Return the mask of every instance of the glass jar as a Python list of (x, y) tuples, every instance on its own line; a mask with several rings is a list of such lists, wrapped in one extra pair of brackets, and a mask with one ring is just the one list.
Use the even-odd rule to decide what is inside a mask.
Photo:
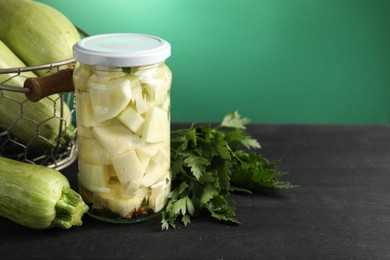
[(157, 37), (139, 34), (103, 34), (82, 39), (74, 47), (74, 56), (77, 62), (73, 76), (75, 88), (79, 171), (78, 175), (79, 191), (86, 203), (90, 205), (90, 215), (101, 220), (112, 222), (127, 223), (142, 221), (154, 216), (165, 207), (171, 184), (170, 159), (170, 100), (171, 72), (164, 60), (170, 56), (170, 47), (169, 43)]

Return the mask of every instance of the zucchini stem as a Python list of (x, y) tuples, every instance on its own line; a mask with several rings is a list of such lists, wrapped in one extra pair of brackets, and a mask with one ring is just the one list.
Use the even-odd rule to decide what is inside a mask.
[(74, 225), (79, 227), (82, 223), (82, 215), (88, 211), (89, 207), (85, 204), (80, 195), (70, 188), (68, 187), (63, 187), (62, 194), (55, 207), (56, 211), (56, 216), (52, 223), (52, 227), (56, 227), (64, 229), (68, 229)]

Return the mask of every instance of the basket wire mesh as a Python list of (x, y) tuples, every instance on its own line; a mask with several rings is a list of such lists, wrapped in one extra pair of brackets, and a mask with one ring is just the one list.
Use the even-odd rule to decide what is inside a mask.
[[(13, 79), (17, 77), (24, 77), (23, 72), (31, 71), (32, 72), (40, 70), (41, 71), (45, 70), (47, 75), (58, 71), (65, 66), (74, 66), (74, 59), (70, 59), (49, 64), (19, 68), (14, 68), (0, 69), (0, 74), (7, 74), (7, 79), (0, 82), (0, 102), (13, 101), (17, 111), (8, 111), (8, 113), (20, 113), (16, 118), (15, 124), (20, 120), (30, 120), (32, 125), (36, 125), (36, 133), (30, 142), (24, 142), (13, 135), (11, 129), (13, 125), (5, 125), (0, 122), (0, 156), (6, 157), (20, 161), (47, 166), (59, 170), (68, 166), (77, 159), (76, 125), (75, 120), (75, 107), (74, 96), (72, 92), (64, 93), (59, 93), (54, 97), (50, 96), (43, 98), (51, 101), (53, 105), (53, 115), (39, 122), (25, 116), (24, 109), (30, 101), (26, 98), (21, 101), (16, 101), (7, 93), (12, 92), (19, 92), (18, 95), (24, 95), (30, 91), (28, 88), (18, 87), (7, 84)], [(42, 149), (38, 149), (32, 146), (33, 140), (48, 141), (40, 133), (40, 126), (49, 120), (55, 120), (59, 127), (56, 143), (48, 148)], [(65, 127), (72, 123), (74, 128), (73, 137), (64, 144), (61, 140)], [(71, 115), (70, 119), (64, 118), (64, 110), (66, 105), (68, 107)]]

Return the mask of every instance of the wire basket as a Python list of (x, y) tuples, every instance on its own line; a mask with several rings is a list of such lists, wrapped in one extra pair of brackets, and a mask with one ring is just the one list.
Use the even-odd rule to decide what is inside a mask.
[[(48, 75), (58, 71), (64, 67), (73, 67), (75, 63), (75, 59), (71, 59), (49, 64), (28, 67), (0, 69), (0, 74), (7, 74), (6, 80), (0, 81), (0, 102), (8, 102), (12, 101), (13, 106), (12, 110), (7, 113), (17, 113), (12, 116), (16, 119), (14, 124), (5, 125), (0, 118), (0, 155), (9, 158), (34, 164), (42, 165), (59, 170), (68, 166), (74, 162), (77, 158), (77, 151), (75, 113), (74, 92), (60, 93), (46, 97), (48, 103), (53, 105), (53, 115), (44, 119), (39, 122), (27, 117), (24, 112), (24, 108), (31, 104), (26, 95), (31, 91), (27, 88), (11, 86), (8, 84), (14, 79), (20, 77), (24, 77), (23, 72), (45, 71)], [(47, 141), (41, 133), (41, 128), (48, 120), (52, 123), (58, 124), (58, 134), (55, 142), (44, 148), (37, 149), (33, 144), (37, 140), (44, 142)], [(13, 134), (13, 128), (18, 121), (26, 120), (32, 125), (36, 126), (36, 131), (31, 140), (22, 140)], [(65, 127), (72, 125), (73, 132), (70, 139), (69, 136), (64, 144), (62, 138), (66, 132)], [(15, 100), (14, 95), (10, 95), (10, 92), (16, 92), (26, 98)], [(64, 112), (68, 107), (71, 116), (67, 118), (64, 117)]]

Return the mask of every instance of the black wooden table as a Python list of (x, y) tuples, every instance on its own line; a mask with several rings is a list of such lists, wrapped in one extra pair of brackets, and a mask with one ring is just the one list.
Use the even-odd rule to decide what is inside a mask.
[[(192, 220), (192, 224), (186, 227), (179, 226), (175, 229), (160, 231), (160, 217), (143, 223), (120, 225), (100, 222), (85, 215), (83, 226), (65, 230), (33, 231), (17, 225), (5, 219), (0, 219), (0, 259), (7, 259), (11, 257), (28, 259), (33, 258), (104, 259), (108, 258), (139, 259), (390, 259), (390, 126), (380, 125), (363, 126), (317, 125), (253, 124), (248, 127), (249, 132), (261, 142), (263, 148), (258, 151), (271, 160), (283, 159), (278, 169), (289, 172), (283, 179), (301, 186), (297, 189), (274, 192), (266, 192), (250, 195), (234, 194), (232, 198), (236, 201), (237, 215), (242, 224), (237, 226), (217, 222), (204, 215)], [(72, 186), (76, 189), (77, 162), (62, 171), (69, 179)], [(173, 124), (175, 128), (185, 126), (181, 124)]]

